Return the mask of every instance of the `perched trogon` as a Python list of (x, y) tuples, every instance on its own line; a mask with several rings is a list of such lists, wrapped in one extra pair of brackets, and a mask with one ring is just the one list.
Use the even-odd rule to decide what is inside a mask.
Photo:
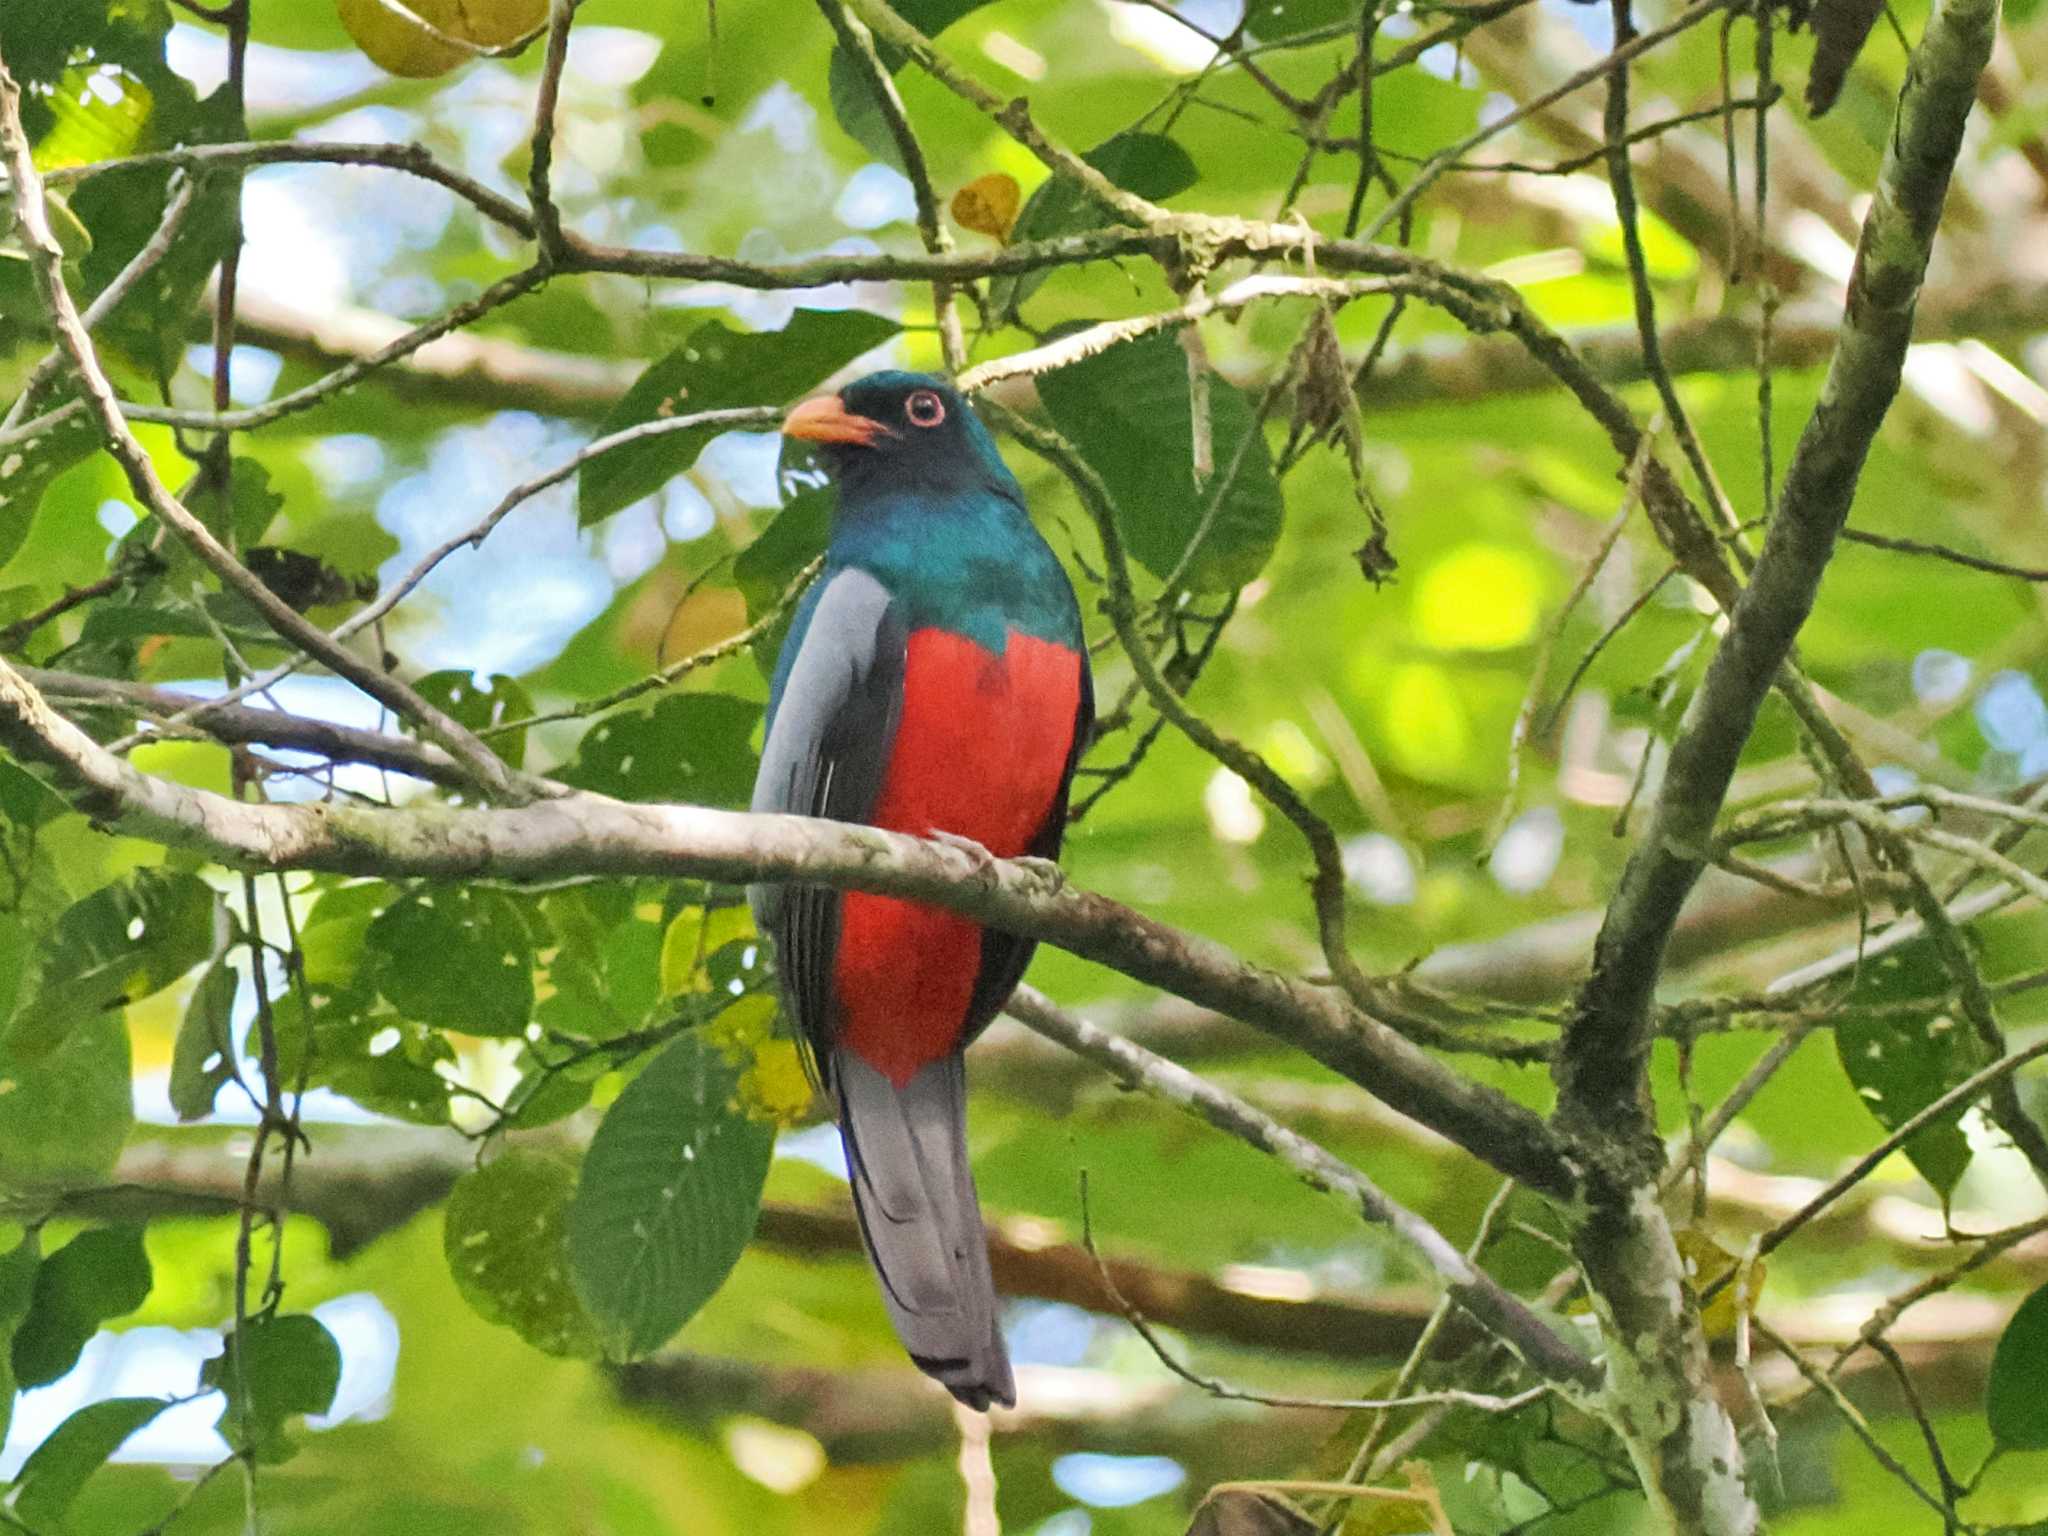
[[(1075, 594), (1057, 558), (1030, 521), (1020, 488), (966, 400), (940, 378), (891, 370), (793, 408), (782, 432), (816, 444), (838, 490), (824, 568), (795, 611), (774, 677), (753, 808), (970, 839), (998, 857), (1055, 857), (1061, 844), (1072, 776), (1093, 721), (1092, 685)], [(963, 1053), (1017, 987), (1035, 945), (926, 904), (806, 886), (758, 886), (752, 892), (758, 923), (774, 941), (785, 1002), (836, 1105), (856, 1211), (890, 1317), (913, 1361), (971, 1407), (1014, 1403), (1013, 1375), (998, 1325), (986, 1238), (965, 1146)]]

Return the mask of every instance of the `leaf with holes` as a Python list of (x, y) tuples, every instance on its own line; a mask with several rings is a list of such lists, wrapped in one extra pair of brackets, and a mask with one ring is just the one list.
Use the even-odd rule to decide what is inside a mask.
[(683, 802), (716, 807), (743, 807), (749, 802), (757, 761), (750, 740), (761, 711), (759, 704), (719, 694), (693, 693), (668, 695), (649, 710), (607, 716), (585, 734), (574, 760), (557, 775), (563, 782), (626, 800)]
[(773, 1128), (748, 1118), (737, 1105), (738, 1073), (715, 1048), (687, 1033), (672, 1042), (629, 1084), (609, 1110), (591, 1142), (568, 1215), (568, 1246), (573, 1280), (611, 1358), (632, 1359), (654, 1351), (687, 1322), (723, 1282), (753, 1232), (774, 1139)]
[(521, 913), (507, 897), (487, 889), (467, 886), (444, 886), (422, 891), (387, 908), (369, 925), (364, 942), (376, 955), (376, 988), (407, 1020), (476, 1035), (520, 1036), (532, 1018), (534, 1002), (532, 942)]
[(152, 1397), (120, 1397), (95, 1402), (73, 1412), (31, 1454), (20, 1470), (9, 1502), (14, 1513), (30, 1528), (41, 1530), (56, 1527), (93, 1473), (103, 1466), (125, 1442), (171, 1405), (168, 1399)]
[(197, 876), (146, 869), (95, 892), (66, 911), (40, 946), (35, 977), (22, 988), (6, 1038), (8, 1049), (24, 1060), (54, 1049), (82, 1020), (159, 991), (206, 959), (213, 947), (215, 892)]
[(83, 1348), (104, 1323), (136, 1311), (149, 1298), (153, 1270), (144, 1248), (143, 1229), (137, 1225), (86, 1230), (44, 1261), (37, 1275), (31, 1307), (12, 1340), (10, 1363), (19, 1388), (42, 1386), (66, 1374), (76, 1363)]
[[(644, 423), (711, 410), (786, 403), (893, 336), (901, 329), (893, 320), (863, 312), (798, 309), (781, 332), (738, 333), (716, 319), (699, 327), (680, 347), (648, 367), (603, 422), (604, 436)], [(578, 524), (589, 526), (654, 492), (693, 465), (707, 443), (730, 428), (699, 425), (628, 443), (584, 464), (578, 475)]]
[(1160, 334), (1117, 346), (1041, 377), (1038, 391), (1056, 426), (1101, 476), (1116, 503), (1122, 531), (1135, 559), (1163, 580), (1185, 564), (1182, 581), (1193, 592), (1221, 592), (1239, 587), (1260, 573), (1277, 542), (1283, 514), (1282, 499), (1263, 432), (1255, 425), (1250, 404), (1236, 388), (1212, 373), (1209, 386), (1214, 472), (1201, 484), (1195, 480), (1192, 451), (1193, 412), (1186, 354), (1172, 335)]
[(216, 1426), (232, 1447), (253, 1449), (259, 1461), (274, 1462), (288, 1458), (293, 1448), (282, 1430), (286, 1419), (297, 1414), (321, 1414), (329, 1411), (340, 1379), (341, 1353), (334, 1336), (316, 1318), (302, 1313), (253, 1318), (229, 1335), (222, 1353), (206, 1361), (200, 1374), (200, 1387), (220, 1390), (226, 1398)]
[(514, 677), (492, 673), (480, 678), (465, 670), (456, 669), (429, 673), (414, 685), (419, 694), (475, 733), (494, 732), (486, 738), (491, 748), (515, 769), (524, 767), (527, 732), (523, 729), (499, 732), (494, 729), (510, 722), (529, 718), (536, 712), (527, 691)]
[[(1946, 994), (1952, 982), (1931, 941), (1924, 938), (1866, 962), (1856, 986), (1835, 1024), (1834, 1037), (1843, 1070), (1877, 1121), (1888, 1131), (1895, 1129), (1988, 1062), (1988, 1054), (1962, 1018), (1948, 1007), (1930, 1007), (1926, 1012), (1864, 1011), (1857, 1006), (1890, 1005)], [(1961, 1106), (1906, 1140), (1902, 1151), (1946, 1203), (1972, 1157), (1959, 1123), (1968, 1106)]]
[(2048, 1285), (2032, 1291), (2009, 1321), (1996, 1346), (1986, 1389), (1986, 1414), (1992, 1434), (2000, 1446), (2008, 1449), (2034, 1451), (2048, 1449), (2048, 1393), (2042, 1386), (2048, 1379)]
[(592, 1359), (600, 1353), (597, 1333), (570, 1279), (566, 1235), (566, 1212), (576, 1186), (575, 1170), (552, 1155), (516, 1148), (458, 1180), (448, 1199), (443, 1249), (456, 1285), (472, 1308), (488, 1321), (509, 1327), (544, 1354)]

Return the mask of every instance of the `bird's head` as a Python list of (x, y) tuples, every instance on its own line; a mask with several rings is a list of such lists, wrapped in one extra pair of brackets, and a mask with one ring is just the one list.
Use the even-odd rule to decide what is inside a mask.
[(820, 455), (845, 492), (882, 484), (894, 490), (924, 490), (939, 493), (988, 488), (1015, 500), (1018, 492), (993, 440), (962, 395), (952, 385), (933, 375), (893, 370), (866, 375), (835, 395), (809, 398), (791, 410), (781, 426), (785, 436), (820, 445)]

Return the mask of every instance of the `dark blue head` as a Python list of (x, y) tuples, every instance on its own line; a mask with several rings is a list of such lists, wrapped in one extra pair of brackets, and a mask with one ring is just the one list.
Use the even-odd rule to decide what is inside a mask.
[(819, 444), (821, 456), (839, 484), (844, 501), (882, 490), (893, 496), (925, 496), (939, 506), (965, 493), (992, 492), (1021, 506), (1021, 494), (988, 432), (955, 387), (933, 375), (888, 369), (865, 376), (836, 395), (813, 398), (792, 409), (783, 425), (784, 435)]

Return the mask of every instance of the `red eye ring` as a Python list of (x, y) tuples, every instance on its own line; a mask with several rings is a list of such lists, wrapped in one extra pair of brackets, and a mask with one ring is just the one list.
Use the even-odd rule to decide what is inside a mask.
[(946, 413), (945, 405), (941, 397), (933, 390), (918, 390), (909, 395), (905, 402), (905, 416), (912, 424), (921, 428), (935, 428), (944, 421)]

